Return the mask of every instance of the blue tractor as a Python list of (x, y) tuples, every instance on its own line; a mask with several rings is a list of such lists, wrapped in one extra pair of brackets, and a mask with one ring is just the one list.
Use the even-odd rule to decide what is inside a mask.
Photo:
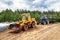
[(44, 24), (49, 24), (49, 18), (45, 15), (46, 16), (42, 16), (38, 21), (37, 24), (41, 24), (46, 25)]

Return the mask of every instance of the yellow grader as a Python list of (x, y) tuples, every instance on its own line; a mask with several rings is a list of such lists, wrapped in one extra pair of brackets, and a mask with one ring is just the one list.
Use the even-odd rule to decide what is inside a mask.
[(14, 24), (10, 24), (9, 29), (12, 29), (16, 31), (21, 31), (22, 30), (26, 31), (30, 28), (33, 28), (37, 26), (35, 25), (36, 21), (35, 18), (31, 18), (30, 13), (23, 13), (22, 16), (22, 20), (16, 21), (18, 22)]

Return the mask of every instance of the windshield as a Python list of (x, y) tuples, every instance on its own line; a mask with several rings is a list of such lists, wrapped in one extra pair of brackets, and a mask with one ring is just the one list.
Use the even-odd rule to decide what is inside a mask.
[(22, 16), (22, 20), (28, 20), (28, 17), (24, 16)]

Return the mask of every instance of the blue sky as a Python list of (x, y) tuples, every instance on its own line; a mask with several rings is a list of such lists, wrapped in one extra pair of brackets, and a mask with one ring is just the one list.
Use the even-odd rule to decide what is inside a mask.
[(0, 11), (4, 10), (8, 8), (8, 9), (12, 9), (13, 11), (17, 9), (21, 9), (34, 10), (44, 11), (51, 10), (60, 11), (60, 0), (0, 0)]

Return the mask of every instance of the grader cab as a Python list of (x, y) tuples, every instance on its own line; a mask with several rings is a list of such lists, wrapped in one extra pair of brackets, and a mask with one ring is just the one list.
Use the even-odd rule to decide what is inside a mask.
[(33, 28), (37, 25), (35, 25), (36, 21), (35, 18), (31, 18), (30, 13), (23, 13), (22, 16), (22, 20), (16, 22), (18, 23), (14, 24), (10, 24), (9, 29), (13, 29), (17, 31), (24, 30), (25, 31), (29, 29), (29, 28)]

